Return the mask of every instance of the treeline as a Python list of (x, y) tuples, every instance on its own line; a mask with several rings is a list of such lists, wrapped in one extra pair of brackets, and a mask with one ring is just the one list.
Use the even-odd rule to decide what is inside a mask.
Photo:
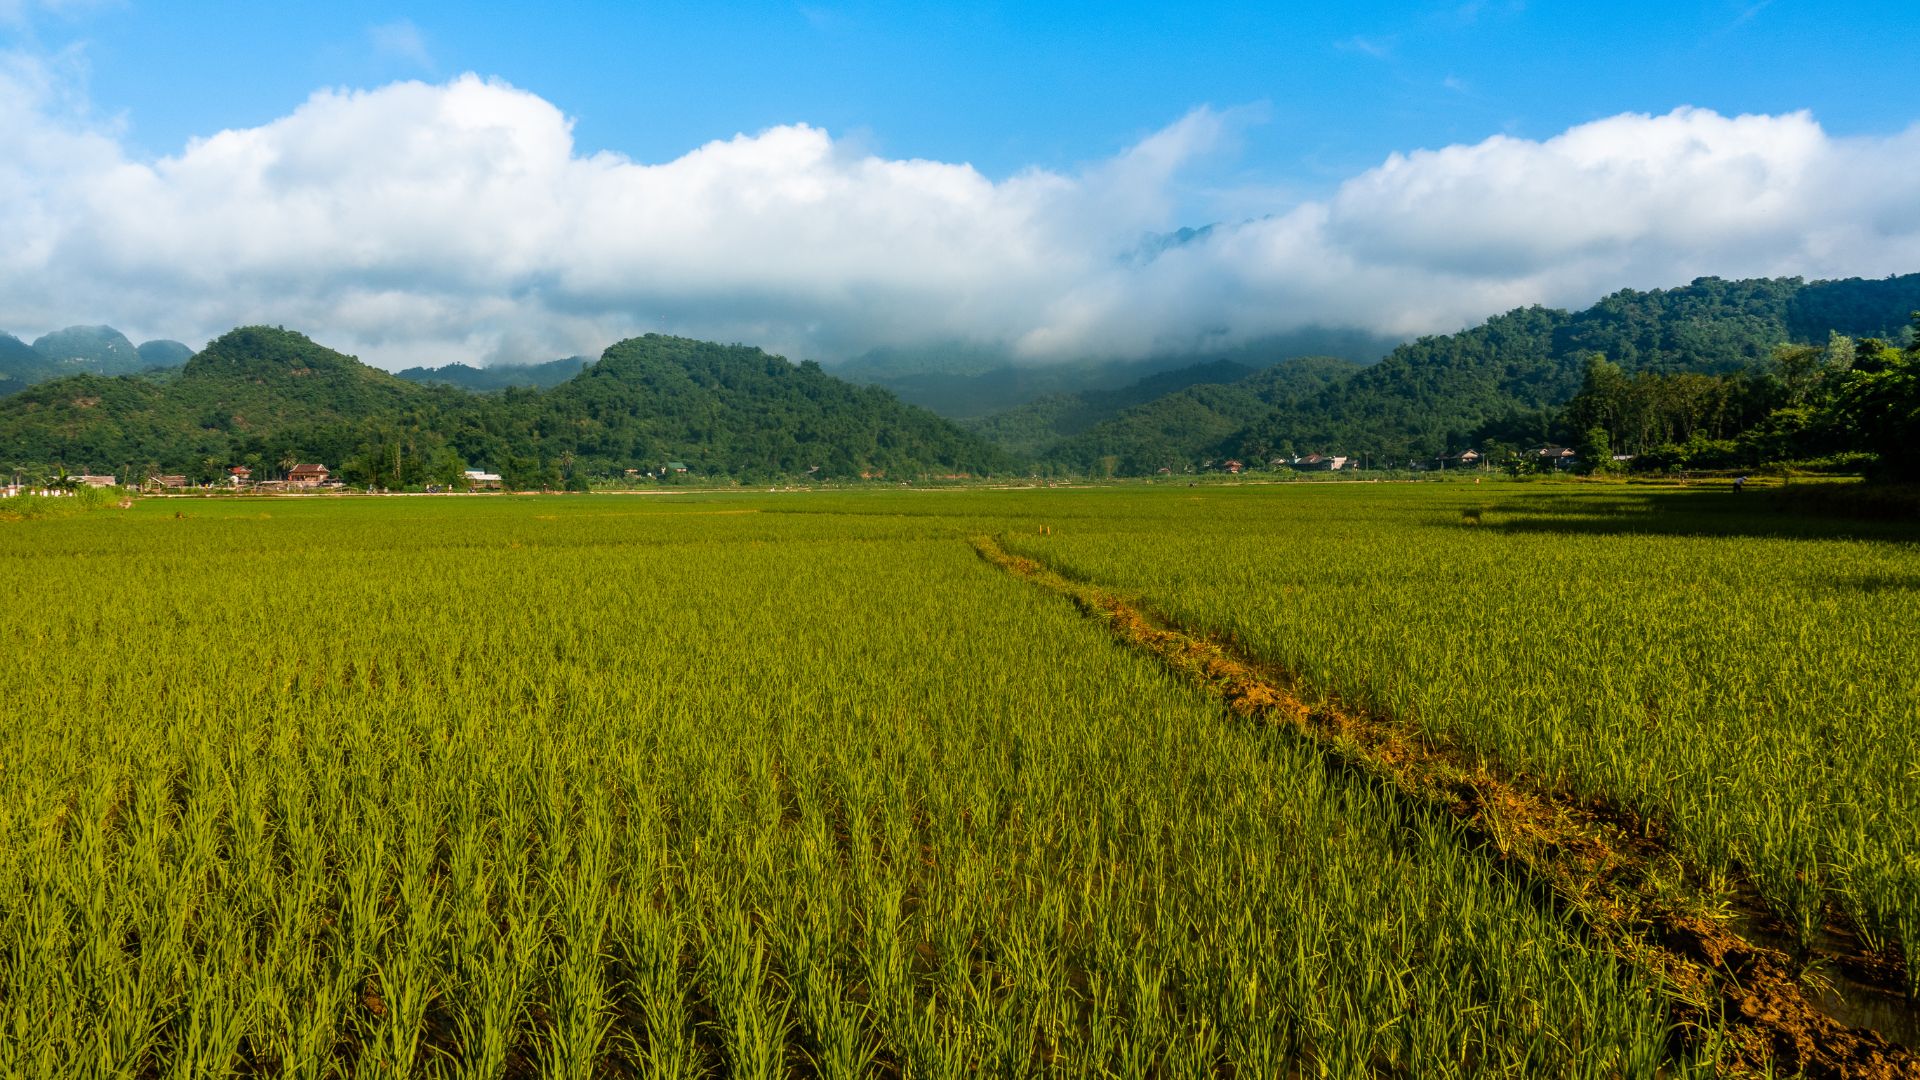
[(1599, 354), (1586, 363), (1582, 387), (1561, 414), (1558, 428), (1574, 436), (1580, 460), (1588, 471), (1664, 472), (1679, 469), (1756, 468), (1772, 464), (1864, 470), (1903, 480), (1920, 479), (1920, 337), (1902, 349), (1881, 338), (1852, 338), (1834, 333), (1824, 346), (1779, 345), (1766, 365), (1724, 375), (1644, 371), (1631, 374)]

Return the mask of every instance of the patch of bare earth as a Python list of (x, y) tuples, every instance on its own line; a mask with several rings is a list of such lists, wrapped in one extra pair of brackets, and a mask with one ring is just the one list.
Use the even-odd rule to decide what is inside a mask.
[(1719, 1026), (1732, 1041), (1733, 1067), (1768, 1073), (1787, 1071), (1814, 1077), (1879, 1078), (1920, 1077), (1920, 1056), (1871, 1029), (1850, 1026), (1821, 1008), (1800, 977), (1810, 966), (1844, 967), (1879, 993), (1898, 998), (1902, 975), (1899, 957), (1817, 956), (1799, 960), (1734, 928), (1737, 916), (1756, 926), (1770, 918), (1762, 909), (1743, 912), (1709, 904), (1691, 884), (1703, 880), (1664, 839), (1658, 824), (1606, 804), (1578, 800), (1426, 740), (1391, 718), (1302, 700), (1288, 674), (1235, 653), (1228, 645), (1169, 623), (1111, 591), (1069, 579), (1036, 560), (1009, 553), (990, 537), (972, 541), (983, 560), (1074, 602), (1085, 614), (1103, 620), (1116, 637), (1215, 692), (1235, 714), (1298, 731), (1335, 759), (1388, 785), (1401, 796), (1448, 812), (1509, 873), (1525, 881), (1557, 909), (1576, 918), (1598, 944), (1655, 977), (1667, 991), (1676, 1015), (1693, 1029)]

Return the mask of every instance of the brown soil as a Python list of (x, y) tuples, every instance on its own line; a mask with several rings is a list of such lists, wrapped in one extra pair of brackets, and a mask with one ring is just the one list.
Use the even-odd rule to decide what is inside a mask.
[[(1850, 1027), (1819, 1008), (1799, 979), (1805, 966), (1783, 951), (1737, 932), (1736, 917), (1756, 925), (1765, 912), (1744, 913), (1704, 903), (1689, 883), (1701, 880), (1662, 839), (1660, 828), (1616, 808), (1571, 798), (1426, 740), (1389, 718), (1301, 700), (1286, 673), (1235, 654), (1229, 647), (1155, 617), (1114, 592), (1068, 579), (1038, 561), (1009, 553), (991, 538), (979, 537), (973, 544), (987, 562), (1073, 601), (1084, 613), (1103, 620), (1118, 638), (1217, 693), (1236, 715), (1286, 726), (1310, 738), (1326, 753), (1423, 805), (1441, 808), (1464, 826), (1507, 871), (1546, 891), (1554, 907), (1573, 916), (1608, 950), (1653, 975), (1666, 990), (1683, 1028), (1720, 1027), (1732, 1042), (1730, 1067), (1765, 1073), (1796, 1072), (1815, 1077), (1920, 1078), (1920, 1056), (1870, 1029)], [(1815, 956), (1817, 963), (1838, 963), (1848, 958)]]

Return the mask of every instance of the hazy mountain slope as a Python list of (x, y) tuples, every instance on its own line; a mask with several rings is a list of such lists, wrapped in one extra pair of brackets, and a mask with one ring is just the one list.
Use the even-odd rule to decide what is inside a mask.
[(0, 395), (10, 394), (46, 377), (46, 363), (43, 357), (28, 344), (11, 334), (0, 332)]
[(399, 378), (416, 383), (447, 385), (474, 392), (488, 392), (514, 387), (550, 388), (570, 379), (594, 362), (593, 357), (575, 356), (537, 364), (499, 364), (476, 368), (462, 363), (454, 363), (435, 368), (417, 367), (405, 369), (395, 373)]
[(1005, 411), (962, 424), (1017, 456), (1038, 456), (1064, 438), (1076, 435), (1124, 410), (1195, 385), (1233, 383), (1252, 375), (1255, 370), (1231, 361), (1219, 360), (1150, 375), (1122, 388), (1049, 395)]
[(1339, 357), (1363, 364), (1378, 360), (1402, 340), (1353, 329), (1307, 328), (1222, 349), (1158, 355), (1135, 360), (1092, 358), (1050, 362), (1020, 361), (1004, 348), (961, 344), (877, 350), (830, 367), (832, 373), (851, 380), (884, 386), (902, 399), (950, 417), (976, 419), (1006, 411), (1044, 397), (1122, 388), (1155, 374), (1213, 362), (1228, 362), (1256, 371), (1291, 356), (1318, 355)]
[(148, 368), (169, 368), (183, 366), (194, 354), (191, 348), (180, 342), (164, 339), (159, 339), (142, 343), (137, 348), (137, 352), (143, 365)]
[(136, 348), (123, 334), (109, 326), (73, 326), (45, 335), (30, 345), (10, 334), (0, 333), (0, 397), (50, 379), (79, 374), (130, 374), (159, 367), (177, 367), (192, 355), (191, 350), (181, 343), (163, 340), (151, 341)]
[(1178, 472), (1208, 457), (1218, 456), (1226, 440), (1274, 410), (1342, 383), (1364, 368), (1347, 360), (1329, 357), (1301, 357), (1283, 361), (1230, 384), (1197, 384), (1130, 408), (1052, 446), (1044, 455), (1052, 465), (1080, 472), (1112, 472), (1135, 475), (1155, 472), (1163, 468)]
[(80, 372), (109, 375), (128, 374), (147, 367), (133, 343), (117, 330), (109, 326), (72, 326), (45, 335), (33, 341), (33, 348), (46, 359), (54, 371), (61, 373)]

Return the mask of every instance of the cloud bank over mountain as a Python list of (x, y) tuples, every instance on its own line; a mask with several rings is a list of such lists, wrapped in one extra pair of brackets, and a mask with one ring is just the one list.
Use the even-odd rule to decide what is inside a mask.
[(1621, 286), (1657, 287), (1705, 275), (1875, 276), (1920, 268), (1920, 189), (1903, 181), (1920, 167), (1920, 126), (1889, 137), (1834, 138), (1808, 114), (1727, 117), (1701, 109), (1605, 118), (1540, 141), (1506, 137), (1397, 155), (1317, 198), (1167, 245), (1150, 241), (1179, 227), (1180, 187), (1231, 139), (1239, 116), (1202, 107), (1110, 159), (1070, 172), (1031, 170), (996, 180), (963, 163), (889, 159), (802, 123), (716, 141), (659, 164), (576, 151), (566, 114), (537, 95), (482, 77), (318, 93), (289, 115), (259, 127), (215, 132), (155, 161), (136, 158), (113, 123), (91, 116), (62, 72), (17, 54), (0, 64), (0, 225), (12, 249), (0, 267), (0, 327), (22, 332), (102, 319), (140, 335), (200, 339), (242, 322), (288, 324), (388, 368), (474, 359), (550, 359), (648, 329), (765, 345), (795, 356), (842, 357), (877, 346), (953, 339), (1004, 343), (1034, 360), (1224, 345), (1308, 325), (1346, 325), (1399, 334), (1448, 330), (1527, 302), (1580, 305)]

